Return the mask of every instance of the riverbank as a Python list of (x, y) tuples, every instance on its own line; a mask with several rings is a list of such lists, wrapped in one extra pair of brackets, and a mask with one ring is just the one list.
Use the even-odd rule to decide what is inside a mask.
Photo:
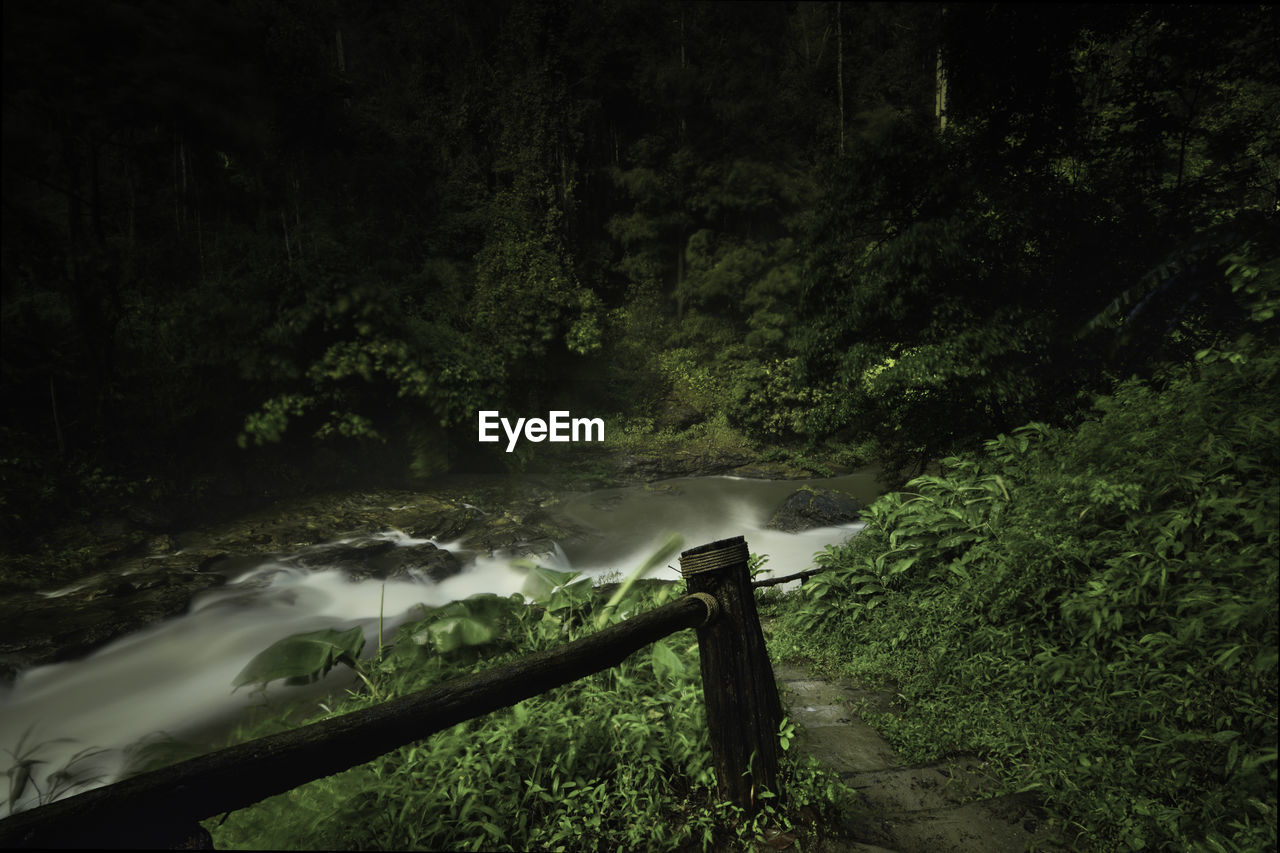
[(500, 460), (525, 470), (483, 474), (449, 473), (405, 485), (403, 478), (387, 478), (388, 487), (334, 488), (335, 463), (327, 449), (314, 451), (320, 465), (310, 477), (300, 476), (300, 459), (256, 470), (226, 470), (168, 501), (148, 500), (143, 489), (122, 487), (24, 548), (7, 541), (0, 567), (0, 683), (8, 683), (21, 669), (81, 656), (121, 636), (184, 612), (194, 595), (223, 583), (230, 565), (264, 553), (294, 551), (359, 530), (398, 529), (412, 536), (462, 542), (465, 548), (479, 552), (506, 550), (544, 551), (575, 534), (547, 516), (559, 495), (650, 483), (672, 478), (724, 475), (756, 479), (788, 480), (844, 474), (859, 459), (840, 449), (819, 453), (753, 444), (726, 426), (702, 423), (679, 431), (655, 429), (649, 424), (620, 426), (599, 446), (540, 445), (535, 454)]
[[(454, 471), (423, 478), (409, 476), (406, 464), (367, 444), (349, 443), (345, 452), (329, 444), (306, 448), (210, 452), (204, 468), (190, 472), (181, 482), (155, 474), (93, 471), (91, 489), (85, 484), (59, 505), (58, 516), (7, 534), (0, 549), (0, 598), (13, 593), (55, 589), (129, 559), (167, 554), (186, 530), (224, 523), (271, 508), (344, 491), (406, 490), (473, 504), (476, 489), (491, 495), (501, 479), (535, 482), (547, 492), (584, 491), (684, 477), (726, 475), (767, 479), (794, 479), (837, 476), (872, 462), (840, 446), (816, 450), (752, 442), (723, 423), (699, 423), (680, 429), (656, 428), (649, 421), (614, 424), (601, 445), (536, 445), (534, 450), (512, 455), (497, 452), (458, 461), (481, 476)], [(43, 483), (31, 482), (28, 488), (41, 493), (68, 488), (50, 468)], [(528, 515), (527, 499), (539, 497), (533, 493), (510, 492), (502, 498), (522, 505), (510, 507), (518, 515)]]

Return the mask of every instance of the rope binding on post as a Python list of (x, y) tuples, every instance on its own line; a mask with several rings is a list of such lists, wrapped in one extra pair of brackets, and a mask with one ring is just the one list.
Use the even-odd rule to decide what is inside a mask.
[(684, 597), (697, 599), (703, 602), (706, 609), (706, 616), (701, 624), (696, 627), (704, 627), (714, 620), (717, 616), (719, 612), (719, 604), (717, 599), (713, 595), (703, 592), (699, 592), (690, 594)]
[(745, 540), (740, 539), (722, 548), (694, 554), (682, 554), (680, 558), (680, 569), (682, 577), (687, 578), (691, 575), (711, 571), (741, 563), (747, 562), (749, 558), (749, 552)]

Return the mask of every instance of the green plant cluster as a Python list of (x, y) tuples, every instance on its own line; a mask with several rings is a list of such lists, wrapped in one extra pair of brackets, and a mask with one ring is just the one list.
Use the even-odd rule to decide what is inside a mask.
[[(786, 805), (769, 803), (753, 818), (716, 798), (701, 692), (696, 641), (679, 633), (658, 642), (616, 667), (395, 751), (369, 763), (207, 823), (219, 848), (525, 850), (580, 850), (707, 849), (721, 845), (745, 846), (778, 832), (797, 832), (798, 812), (830, 818), (849, 791), (792, 752), (785, 752)], [(530, 567), (525, 596), (478, 595), (423, 614), (399, 628), (395, 642), (361, 665), (366, 687), (332, 708), (334, 714), (355, 710), (564, 643), (633, 613), (660, 605), (675, 595), (674, 586), (628, 590), (601, 607), (589, 581), (575, 574)], [(247, 668), (272, 678), (305, 675), (271, 663), (269, 648)], [(286, 724), (277, 715), (240, 734), (246, 738), (280, 729)], [(795, 729), (784, 724), (780, 736), (785, 750)]]
[(903, 717), (880, 719), (911, 762), (955, 751), (979, 751), (998, 763), (1012, 788), (1038, 791), (1080, 849), (1264, 850), (1277, 843), (1277, 620), (1280, 499), (1280, 415), (1275, 404), (1280, 352), (1245, 336), (1231, 349), (1208, 349), (1189, 365), (1166, 369), (1151, 381), (1123, 381), (1075, 430), (1032, 423), (986, 443), (983, 452), (945, 459), (941, 476), (922, 476), (868, 508), (864, 533), (847, 545), (830, 548), (816, 559), (832, 571), (811, 580), (775, 635), (775, 652), (805, 655), (860, 678), (897, 680), (909, 707)]

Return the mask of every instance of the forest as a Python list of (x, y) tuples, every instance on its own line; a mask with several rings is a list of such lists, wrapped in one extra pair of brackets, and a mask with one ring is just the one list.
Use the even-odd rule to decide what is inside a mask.
[[(893, 678), (923, 709), (896, 734), (923, 759), (946, 748), (987, 750), (1019, 785), (1042, 792), (1084, 849), (1262, 850), (1276, 843), (1277, 558), (1280, 535), (1280, 17), (1270, 5), (729, 2), (670, 0), (320, 0), (16, 0), (4, 3), (3, 197), (0, 458), (1, 595), (66, 581), (117, 556), (95, 546), (124, 524), (177, 525), (317, 490), (370, 485), (424, 488), (446, 473), (551, 471), (594, 465), (608, 481), (611, 453), (696, 457), (689, 474), (709, 472), (723, 455), (831, 471), (878, 464), (887, 496), (868, 510), (863, 534), (816, 557), (830, 572), (778, 607), (797, 637), (774, 648), (865, 679)], [(555, 409), (602, 421), (608, 453), (476, 442), (479, 411), (544, 416)], [(667, 844), (602, 833), (592, 845)]]
[(1228, 255), (1265, 267), (1277, 198), (1275, 17), (1265, 7), (1153, 9), (899, 5), (580, 3), (450, 4), (131, 3), (16, 3), (6, 12), (4, 128), (4, 530), (20, 536), (117, 490), (194, 497), (212, 471), (308, 458), (313, 441), (338, 448), (327, 457), (378, 459), (384, 473), (424, 476), (472, 461), (476, 410), (568, 408), (636, 429), (729, 429), (756, 443), (805, 447), (843, 445), (901, 472), (1033, 419), (1070, 419), (1084, 395), (1242, 332), (1247, 313), (1224, 276)]

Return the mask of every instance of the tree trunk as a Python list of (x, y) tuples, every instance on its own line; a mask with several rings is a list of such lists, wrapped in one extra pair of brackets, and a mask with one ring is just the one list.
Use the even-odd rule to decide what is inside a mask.
[(842, 157), (845, 152), (845, 113), (843, 79), (843, 47), (842, 24), (842, 3), (837, 1), (836, 6), (837, 63), (837, 82), (838, 118), (839, 127), (838, 136), (838, 152)]
[(53, 421), (58, 449), (58, 454), (59, 458), (65, 458), (65, 443), (60, 420), (58, 409), (55, 389), (54, 378), (50, 376), (49, 386)]
[(287, 220), (285, 212), (282, 207), (280, 211), (280, 216), (282, 223), (282, 229), (288, 264), (292, 268), (293, 258), (293, 254), (289, 238)]
[[(682, 3), (680, 10), (680, 67), (683, 73), (687, 68), (687, 63), (685, 37), (685, 10)], [(684, 114), (685, 105), (681, 103), (681, 115), (679, 121), (679, 131), (681, 140), (684, 140), (686, 133), (686, 118)]]
[(947, 82), (942, 53), (940, 48), (937, 53), (936, 70), (935, 101), (935, 116), (937, 120), (939, 133), (946, 131), (947, 121), (946, 103), (947, 93)]

